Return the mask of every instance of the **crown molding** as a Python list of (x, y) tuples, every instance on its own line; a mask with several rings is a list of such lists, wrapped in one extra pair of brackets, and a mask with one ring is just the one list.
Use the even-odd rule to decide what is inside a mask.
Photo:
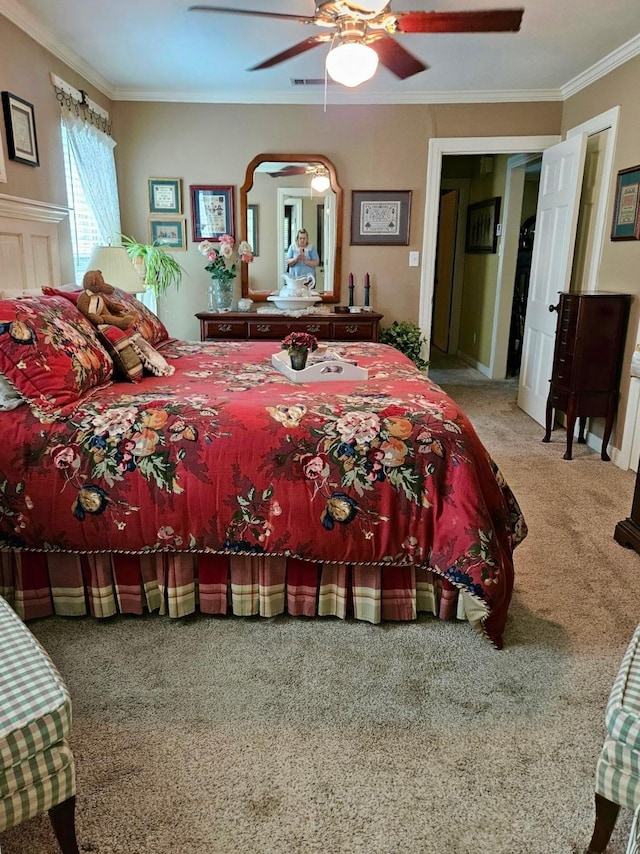
[(42, 46), (64, 62), (68, 66), (79, 74), (107, 97), (113, 100), (113, 86), (91, 66), (63, 44), (40, 22), (30, 13), (19, 5), (15, 0), (0, 0), (0, 14), (4, 16)]
[(582, 73), (566, 83), (561, 87), (562, 97), (565, 100), (598, 80), (636, 56), (640, 53), (640, 35), (637, 35)]
[(501, 91), (460, 91), (397, 93), (392, 94), (361, 91), (347, 91), (343, 94), (332, 88), (325, 96), (324, 87), (314, 87), (313, 91), (302, 92), (296, 91), (257, 92), (253, 91), (219, 93), (215, 92), (166, 92), (124, 89), (114, 89), (113, 99), (117, 101), (240, 104), (285, 104), (298, 105), (313, 104), (356, 105), (484, 103), (513, 102), (563, 101), (562, 91), (558, 89)]

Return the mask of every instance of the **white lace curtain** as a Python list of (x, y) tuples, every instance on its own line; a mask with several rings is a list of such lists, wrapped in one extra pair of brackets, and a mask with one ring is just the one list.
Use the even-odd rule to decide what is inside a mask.
[(100, 236), (103, 243), (120, 244), (121, 226), (114, 153), (116, 143), (110, 136), (68, 110), (62, 109), (62, 120), (66, 129), (85, 197), (92, 210), (100, 231)]

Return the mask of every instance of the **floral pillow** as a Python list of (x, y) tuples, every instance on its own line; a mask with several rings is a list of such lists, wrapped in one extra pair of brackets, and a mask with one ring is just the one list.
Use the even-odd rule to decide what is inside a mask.
[[(169, 339), (169, 333), (160, 319), (140, 301), (133, 295), (114, 287), (113, 300), (124, 305), (126, 309), (135, 312), (137, 316), (135, 321), (128, 331), (141, 333), (142, 337), (154, 346)], [(45, 294), (62, 296), (76, 304), (79, 296), (82, 292), (81, 288), (69, 290), (52, 288), (47, 286), (42, 289)]]
[(166, 328), (160, 319), (138, 299), (133, 295), (115, 288), (113, 296), (114, 300), (123, 304), (127, 310), (131, 310), (137, 314), (137, 319), (129, 330), (140, 332), (143, 338), (154, 346), (164, 341), (169, 339), (169, 334)]
[(112, 376), (113, 362), (96, 337), (96, 329), (65, 298), (56, 296), (0, 300), (0, 371), (14, 388), (41, 414), (52, 415), (64, 407), (76, 402), (90, 390), (106, 383)]
[(82, 289), (76, 285), (69, 285), (67, 286), (62, 286), (58, 288), (47, 286), (42, 287), (43, 294), (51, 296), (53, 295), (65, 297), (75, 305), (76, 305), (79, 297), (82, 292)]

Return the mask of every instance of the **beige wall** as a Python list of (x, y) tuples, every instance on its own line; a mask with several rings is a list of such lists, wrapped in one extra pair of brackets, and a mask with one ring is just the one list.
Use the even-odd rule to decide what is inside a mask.
[[(563, 132), (615, 107), (620, 105), (620, 116), (607, 214), (607, 236), (611, 227), (617, 171), (640, 164), (640, 112), (638, 108), (638, 89), (640, 82), (640, 57), (636, 57), (566, 101), (563, 111), (562, 124)], [(598, 279), (598, 290), (634, 294), (628, 330), (620, 391), (621, 397), (616, 425), (613, 436), (613, 445), (619, 448), (621, 444), (630, 380), (629, 371), (637, 334), (640, 315), (640, 241), (612, 241), (606, 236), (604, 243)]]
[[(84, 89), (92, 99), (108, 110), (112, 108), (110, 102), (77, 74), (0, 14), (0, 90), (8, 91), (33, 104), (40, 166), (35, 167), (8, 160), (6, 133), (2, 120), (2, 142), (8, 183), (0, 183), (0, 193), (65, 206), (67, 202), (60, 129), (60, 108), (50, 78), (50, 72), (57, 74), (73, 86)], [(60, 225), (62, 281), (73, 281), (73, 263), (67, 219)]]
[[(238, 189), (244, 182), (246, 165), (260, 152), (322, 153), (335, 163), (339, 182), (345, 191), (342, 278), (343, 300), (349, 271), (355, 275), (356, 301), (362, 298), (364, 272), (371, 273), (371, 304), (385, 315), (383, 326), (395, 319), (418, 320), (420, 268), (408, 267), (409, 249), (422, 251), (427, 155), (430, 137), (548, 134), (559, 133), (561, 107), (560, 103), (476, 105), (327, 106), (326, 113), (322, 106), (175, 104), (119, 102), (114, 105), (114, 135), (119, 143), (116, 151), (124, 232), (146, 240), (147, 222), (147, 178), (167, 176), (183, 179), (185, 210), (189, 210), (188, 188), (190, 184), (234, 185)], [(349, 246), (351, 191), (364, 189), (410, 189), (412, 193), (410, 245), (401, 247)], [(207, 279), (200, 254), (189, 239), (187, 251), (176, 255), (188, 273), (179, 292), (170, 293), (160, 312), (176, 337), (196, 338), (199, 333), (194, 313), (204, 308)]]

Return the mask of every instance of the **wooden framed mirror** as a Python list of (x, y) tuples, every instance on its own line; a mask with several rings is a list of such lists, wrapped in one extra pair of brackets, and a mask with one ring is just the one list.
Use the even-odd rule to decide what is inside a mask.
[[(326, 303), (339, 302), (342, 246), (342, 213), (343, 195), (333, 163), (321, 154), (263, 153), (256, 156), (247, 167), (245, 181), (240, 191), (240, 238), (248, 241), (257, 252), (252, 264), (241, 264), (242, 296), (260, 302), (282, 287), (286, 253), (299, 228), (307, 229), (309, 242), (317, 248), (320, 260), (316, 276), (316, 289)], [(322, 175), (329, 179), (329, 187), (325, 190), (314, 189), (311, 185), (312, 178)]]

